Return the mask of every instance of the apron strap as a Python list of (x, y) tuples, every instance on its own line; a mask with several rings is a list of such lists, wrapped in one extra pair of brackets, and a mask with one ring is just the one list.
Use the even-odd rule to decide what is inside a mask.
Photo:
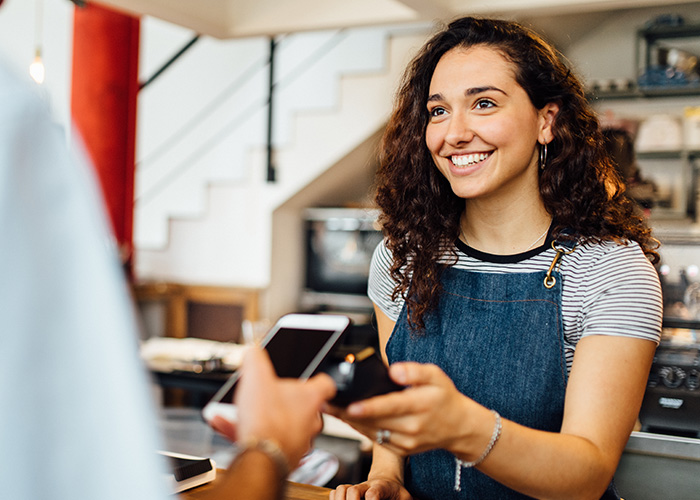
[[(567, 238), (566, 239), (559, 238), (552, 240), (551, 246), (556, 252), (543, 281), (545, 288), (549, 289), (553, 288), (556, 283), (556, 278), (552, 274), (556, 265), (560, 260), (560, 256), (570, 254), (575, 250), (576, 244), (576, 240)], [(561, 232), (561, 235), (569, 236), (571, 233), (566, 229)]]

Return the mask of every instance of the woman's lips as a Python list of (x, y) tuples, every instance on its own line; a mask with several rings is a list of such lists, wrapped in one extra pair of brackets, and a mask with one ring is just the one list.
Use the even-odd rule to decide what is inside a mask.
[(458, 176), (464, 176), (469, 175), (481, 169), (481, 168), (492, 154), (492, 152), (484, 152), (454, 155), (447, 158), (450, 159), (449, 168), (453, 175)]

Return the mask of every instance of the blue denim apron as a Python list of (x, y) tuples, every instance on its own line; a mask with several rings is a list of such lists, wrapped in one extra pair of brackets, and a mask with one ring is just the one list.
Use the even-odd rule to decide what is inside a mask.
[[(557, 271), (550, 271), (555, 280), (551, 289), (544, 286), (545, 272), (514, 274), (481, 273), (451, 268), (445, 268), (442, 276), (443, 290), (437, 309), (425, 315), (425, 330), (421, 333), (412, 332), (407, 320), (406, 305), (402, 311), (386, 347), (389, 362), (408, 361), (436, 364), (452, 379), (459, 391), (488, 408), (498, 411), (502, 417), (534, 429), (559, 432), (562, 423), (567, 376), (561, 308), (561, 277)], [(520, 499), (529, 498), (502, 485), (474, 468), (461, 468), (460, 491), (456, 489), (456, 457), (446, 450), (438, 449), (414, 455), (408, 459), (405, 471), (405, 485), (414, 498), (439, 500), (460, 499)], [(620, 498), (615, 494), (602, 498)]]

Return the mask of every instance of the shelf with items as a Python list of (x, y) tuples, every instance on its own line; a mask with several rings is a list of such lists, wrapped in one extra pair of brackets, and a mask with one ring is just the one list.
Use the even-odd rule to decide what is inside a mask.
[(694, 160), (700, 157), (700, 150), (669, 150), (647, 151), (637, 151), (636, 155), (639, 160)]
[[(635, 54), (637, 73), (634, 78), (609, 80), (594, 82), (589, 92), (589, 99), (593, 102), (605, 100), (624, 100), (645, 99), (700, 96), (700, 74), (697, 68), (697, 60), (692, 51), (684, 50), (684, 47), (700, 51), (700, 25), (692, 24), (684, 24), (682, 20), (677, 19), (670, 22), (666, 20), (645, 27), (637, 31)], [(662, 43), (671, 39), (672, 43)]]
[[(653, 227), (673, 227), (676, 234), (692, 231), (698, 221), (698, 183), (700, 168), (700, 75), (693, 54), (700, 53), (700, 24), (688, 24), (679, 16), (664, 15), (655, 19), (636, 32), (635, 62), (636, 74), (623, 78), (590, 81), (588, 95), (589, 101), (599, 114), (603, 127), (612, 131), (621, 130), (626, 132), (634, 145), (632, 155), (623, 153), (617, 160), (628, 181), (628, 193), (644, 207)], [(630, 175), (632, 165), (636, 165), (636, 175)]]
[[(698, 170), (700, 163), (700, 123), (695, 116), (700, 108), (695, 99), (681, 99), (658, 106), (650, 106), (644, 100), (615, 102), (610, 100), (594, 103), (594, 107), (600, 114), (602, 125), (610, 132), (623, 129), (634, 145), (634, 157), (624, 156), (622, 166), (632, 161), (636, 166), (640, 177), (635, 179), (645, 181), (647, 186), (652, 182), (657, 188), (653, 197), (650, 222), (654, 224), (665, 224), (669, 221), (682, 221), (686, 224), (697, 222)], [(647, 207), (651, 204), (652, 198), (645, 198), (642, 205)]]
[(597, 101), (612, 100), (656, 99), (679, 97), (700, 97), (700, 85), (687, 86), (683, 87), (652, 88), (648, 87), (641, 88), (635, 83), (629, 83), (625, 88), (618, 90), (599, 90), (594, 87), (588, 94), (588, 98), (594, 105)]
[(696, 37), (700, 37), (700, 24), (687, 24), (683, 23), (679, 20), (673, 23), (658, 24), (653, 24), (643, 28), (638, 31), (638, 37), (644, 39), (648, 45), (652, 45), (656, 42), (663, 39), (670, 39)]
[[(697, 51), (700, 46), (700, 25), (690, 24), (685, 24), (682, 18), (672, 20), (665, 19), (646, 26), (637, 32), (636, 58), (638, 71), (637, 84), (640, 90), (650, 96), (654, 94), (685, 95), (697, 94), (700, 89), (700, 75), (697, 68), (698, 59), (693, 52)], [(690, 51), (684, 49), (692, 47), (696, 50)]]
[(640, 49), (640, 55), (643, 55), (643, 64), (647, 67), (652, 64), (654, 50), (660, 40), (673, 40), (693, 38), (700, 38), (700, 24), (686, 24), (679, 20), (675, 23), (671, 24), (653, 24), (640, 29), (637, 33), (638, 49)]
[(650, 223), (657, 224), (675, 220), (690, 223), (697, 222), (698, 172), (696, 162), (697, 154), (686, 151), (645, 151), (636, 153), (636, 159), (644, 178), (654, 182), (657, 187), (657, 194), (655, 206), (651, 211)]
[(663, 317), (663, 326), (666, 328), (672, 328), (685, 329), (700, 330), (700, 320), (696, 319), (691, 319), (672, 317)]

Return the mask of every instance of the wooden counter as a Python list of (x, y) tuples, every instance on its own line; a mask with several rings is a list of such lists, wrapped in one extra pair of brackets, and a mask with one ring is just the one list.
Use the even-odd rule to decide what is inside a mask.
[[(289, 482), (288, 481), (286, 493), (284, 497), (285, 500), (328, 500), (330, 490), (326, 488)], [(210, 489), (212, 485), (216, 483), (216, 479), (214, 482), (185, 491), (179, 494), (179, 500), (197, 500), (202, 498), (203, 494)]]

